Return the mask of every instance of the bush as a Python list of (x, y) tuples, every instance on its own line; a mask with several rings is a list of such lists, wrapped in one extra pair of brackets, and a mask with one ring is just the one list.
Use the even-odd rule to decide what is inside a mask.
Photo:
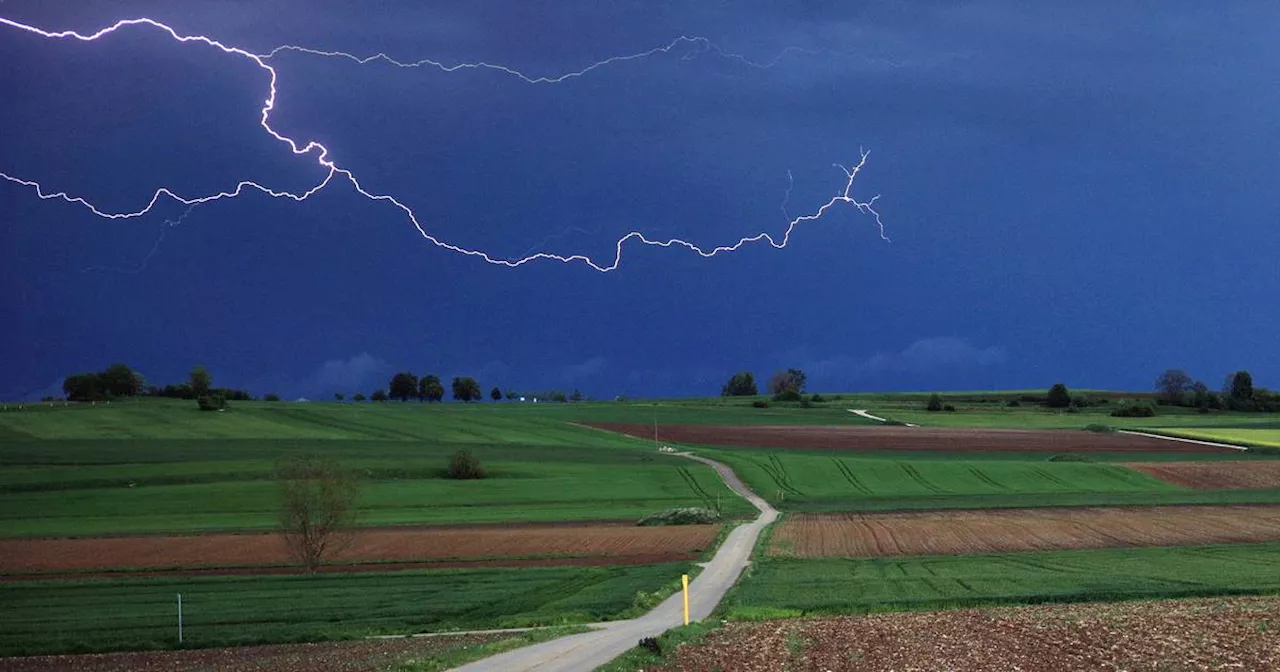
[(647, 651), (651, 654), (658, 657), (662, 657), (662, 651), (661, 646), (657, 638), (651, 637), (646, 637), (639, 640), (638, 647)]
[(929, 398), (926, 404), (926, 410), (932, 412), (943, 411), (943, 403), (941, 397), (937, 393), (933, 393)]
[(957, 408), (951, 404), (945, 404), (942, 410), (946, 412), (956, 412)]
[(754, 408), (768, 408), (769, 406), (768, 402), (764, 400), (756, 400), (751, 403)]
[(1137, 418), (1156, 417), (1156, 412), (1155, 407), (1148, 402), (1132, 402), (1124, 404), (1109, 414), (1114, 417), (1124, 417)]
[(815, 393), (810, 397), (810, 401), (814, 403), (822, 403), (827, 400), (820, 395), (821, 394)]
[(226, 408), (226, 399), (220, 395), (202, 395), (197, 398), (198, 407), (202, 411), (217, 411)]
[(1056, 383), (1049, 389), (1045, 402), (1048, 407), (1053, 408), (1068, 408), (1071, 404), (1071, 399), (1070, 394), (1066, 386), (1061, 383)]
[(1057, 454), (1048, 458), (1048, 461), (1053, 462), (1092, 462), (1093, 460), (1086, 455), (1078, 454)]
[(1010, 407), (1020, 407), (1021, 405), (1018, 399), (1011, 399), (1006, 402), (1005, 406)]
[(447, 472), (448, 479), (470, 480), (487, 478), (488, 474), (479, 459), (467, 450), (459, 450), (451, 457)]
[(279, 394), (271, 392), (264, 395), (264, 401), (271, 402), (279, 402), (281, 399)]
[(802, 401), (803, 397), (797, 390), (789, 388), (781, 391), (773, 396), (773, 400), (779, 402), (797, 402)]
[(1097, 424), (1089, 424), (1084, 427), (1085, 431), (1100, 433), (1114, 433), (1115, 429), (1107, 425)]
[(637, 526), (663, 526), (709, 524), (719, 522), (721, 517), (719, 513), (709, 509), (692, 507), (668, 509), (662, 512), (647, 516), (638, 521)]

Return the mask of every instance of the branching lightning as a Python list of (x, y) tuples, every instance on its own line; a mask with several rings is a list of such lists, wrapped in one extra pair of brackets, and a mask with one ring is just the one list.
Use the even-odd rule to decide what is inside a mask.
[[(448, 72), (470, 69), (494, 70), (532, 85), (560, 83), (611, 65), (667, 53), (683, 45), (695, 48), (684, 59), (708, 52), (757, 68), (771, 68), (790, 52), (814, 53), (791, 47), (771, 61), (760, 63), (722, 50), (705, 38), (682, 36), (662, 46), (634, 54), (610, 57), (577, 70), (554, 76), (532, 76), (506, 66), (482, 62), (451, 64), (427, 59), (404, 63), (381, 53), (364, 58), (340, 51), (327, 51), (292, 45), (280, 46), (265, 54), (257, 54), (202, 35), (183, 35), (164, 23), (148, 18), (122, 20), (88, 35), (73, 31), (48, 31), (0, 16), (0, 24), (50, 39), (95, 41), (126, 28), (140, 26), (161, 30), (177, 42), (202, 44), (230, 55), (248, 59), (265, 72), (270, 84), (260, 112), (259, 124), (272, 138), (288, 146), (294, 155), (310, 155), (326, 172), (324, 178), (304, 192), (281, 191), (249, 180), (238, 182), (235, 188), (201, 196), (184, 196), (167, 187), (158, 187), (142, 209), (128, 212), (106, 212), (85, 198), (62, 191), (50, 191), (38, 182), (0, 172), (2, 179), (32, 189), (41, 200), (59, 200), (82, 207), (101, 218), (113, 220), (140, 218), (152, 212), (164, 197), (188, 207), (183, 219), (195, 206), (240, 196), (246, 192), (256, 191), (271, 197), (303, 201), (328, 186), (336, 177), (347, 181), (355, 191), (369, 200), (388, 203), (402, 212), (426, 241), (445, 250), (476, 258), (490, 264), (514, 268), (535, 261), (579, 262), (599, 272), (613, 271), (620, 267), (624, 248), (630, 241), (661, 248), (682, 247), (704, 258), (738, 250), (745, 245), (762, 241), (779, 250), (786, 247), (796, 226), (822, 218), (833, 206), (849, 205), (874, 218), (881, 239), (888, 241), (879, 213), (873, 208), (879, 196), (863, 202), (850, 195), (857, 176), (865, 165), (870, 152), (862, 150), (858, 162), (851, 167), (835, 164), (847, 178), (843, 189), (811, 214), (790, 218), (780, 242), (767, 232), (745, 237), (732, 244), (704, 249), (683, 239), (651, 239), (638, 231), (629, 232), (616, 241), (614, 258), (608, 263), (598, 262), (583, 254), (562, 255), (542, 251), (515, 259), (497, 258), (482, 250), (466, 248), (444, 241), (429, 233), (410, 207), (392, 195), (375, 192), (364, 186), (351, 170), (338, 166), (327, 147), (317, 141), (302, 142), (277, 132), (271, 125), (271, 114), (276, 105), (278, 73), (269, 61), (285, 51), (352, 60), (361, 64), (380, 62), (403, 68), (429, 67)], [(166, 229), (178, 222), (166, 222)]]

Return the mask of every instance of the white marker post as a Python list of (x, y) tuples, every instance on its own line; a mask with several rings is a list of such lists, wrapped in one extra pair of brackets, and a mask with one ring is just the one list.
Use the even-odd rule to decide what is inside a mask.
[(178, 641), (181, 645), (183, 641), (183, 627), (182, 604), (182, 598), (180, 592), (177, 596), (178, 633)]

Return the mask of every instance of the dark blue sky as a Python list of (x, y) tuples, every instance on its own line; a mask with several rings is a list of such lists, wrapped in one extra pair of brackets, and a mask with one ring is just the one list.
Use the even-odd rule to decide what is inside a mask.
[[(524, 3), (137, 1), (57, 3), (7, 0), (0, 16), (52, 30), (93, 31), (123, 18), (147, 16), (260, 54), (284, 43), (415, 60), (497, 62), (534, 75), (554, 75), (693, 35), (761, 63), (797, 46), (767, 70), (690, 47), (601, 69), (561, 84), (534, 86), (492, 71), (409, 70), (287, 53), (272, 61), (281, 78), (273, 127), (292, 138), (321, 141), (371, 189), (404, 200), (434, 236), (507, 259), (542, 251), (612, 260), (614, 241), (631, 230), (711, 247), (763, 231), (782, 235), (784, 195), (790, 216), (811, 212), (844, 187), (835, 163), (854, 163), (862, 146), (872, 152), (853, 194), (877, 202), (892, 244), (880, 240), (873, 220), (846, 206), (798, 229), (786, 250), (757, 245), (707, 260), (682, 250), (628, 246), (615, 273), (547, 261), (506, 269), (433, 247), (397, 209), (335, 184), (301, 204), (254, 194), (193, 209), (166, 202), (141, 219), (110, 221), (0, 181), (0, 396), (41, 395), (65, 374), (126, 360), (158, 383), (176, 381), (197, 361), (210, 367), (217, 383), (312, 396), (374, 389), (396, 369), (477, 376), (486, 387), (579, 388), (596, 396), (713, 394), (732, 371), (799, 366), (820, 390), (975, 389), (1049, 385), (1146, 389), (1165, 367), (1182, 367), (1216, 387), (1230, 369), (1249, 368), (1260, 385), (1280, 386), (1276, 175), (1280, 170), (1280, 5), (1264, 2), (821, 2), (784, 10), (771, 3)], [(295, 157), (256, 125), (268, 78), (254, 63), (139, 26), (91, 43), (50, 40), (0, 25), (0, 171), (73, 193), (112, 211), (137, 211), (160, 185), (199, 196), (251, 179), (278, 189), (304, 190), (325, 175), (311, 157)]]

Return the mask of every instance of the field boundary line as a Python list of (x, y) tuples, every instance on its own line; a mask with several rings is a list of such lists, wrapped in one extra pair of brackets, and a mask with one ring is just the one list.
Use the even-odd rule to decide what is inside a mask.
[(1117, 433), (1125, 434), (1163, 440), (1180, 442), (1221, 448), (1225, 448), (1243, 451), (1249, 450), (1248, 447), (1223, 443), (1188, 438), (1154, 433), (1118, 429)]
[[(885, 418), (871, 414), (866, 409), (845, 409), (849, 412), (864, 418), (883, 423), (887, 423), (890, 421)], [(904, 423), (905, 426), (910, 427), (918, 427), (918, 425), (910, 423)]]

